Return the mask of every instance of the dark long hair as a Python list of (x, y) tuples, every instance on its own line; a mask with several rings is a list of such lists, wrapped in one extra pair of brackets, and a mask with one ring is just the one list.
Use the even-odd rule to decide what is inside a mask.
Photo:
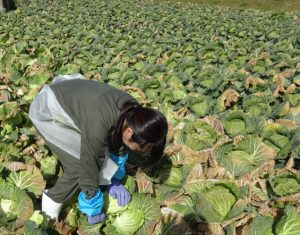
[(120, 154), (120, 152), (124, 146), (122, 139), (123, 132), (127, 127), (131, 128), (133, 132), (131, 140), (142, 146), (149, 144), (151, 148), (150, 153), (150, 164), (156, 164), (160, 159), (163, 154), (164, 149), (166, 144), (166, 138), (168, 130), (168, 123), (166, 117), (162, 113), (157, 110), (152, 108), (144, 107), (135, 102), (126, 102), (123, 106), (119, 117), (116, 124), (111, 131), (111, 133), (108, 137), (108, 146), (111, 152), (116, 154)]

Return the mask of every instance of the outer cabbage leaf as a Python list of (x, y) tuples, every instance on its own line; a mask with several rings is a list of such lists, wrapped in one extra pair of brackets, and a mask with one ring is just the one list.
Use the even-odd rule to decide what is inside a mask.
[(250, 115), (241, 111), (229, 111), (221, 115), (223, 116), (221, 120), (222, 121), (224, 125), (225, 131), (230, 137), (234, 137), (240, 135), (252, 134), (257, 133), (261, 130), (265, 123), (265, 119), (262, 117), (248, 116)]
[(21, 189), (24, 189), (31, 193), (32, 193), (37, 197), (41, 195), (46, 185), (40, 170), (36, 167), (35, 166), (31, 166), (26, 169), (28, 170), (24, 170), (17, 172), (11, 172), (8, 178), (8, 181)]
[(164, 165), (161, 169), (160, 167), (159, 174), (160, 182), (168, 186), (174, 187), (178, 187), (182, 185), (183, 181), (183, 175), (181, 169), (178, 167), (174, 167), (170, 165)]
[(1, 121), (5, 121), (5, 123), (16, 125), (18, 125), (22, 122), (22, 118), (19, 111), (20, 111), (19, 104), (15, 101), (11, 102), (7, 102), (0, 105), (0, 119)]
[(42, 228), (40, 228), (34, 221), (28, 220), (30, 221), (26, 221), (24, 227), (24, 235), (45, 235), (49, 234), (47, 232), (42, 230)]
[(193, 201), (191, 197), (187, 196), (182, 196), (176, 200), (176, 203), (169, 207), (171, 208), (171, 209), (180, 213), (184, 215), (184, 219), (188, 221), (194, 218), (196, 213), (194, 209), (195, 206)]
[(79, 220), (80, 226), (78, 228), (77, 233), (83, 235), (100, 235), (102, 234), (100, 230), (100, 229), (103, 224), (104, 223), (90, 224), (89, 224), (86, 216), (82, 214)]
[(244, 113), (235, 111), (237, 112), (235, 112), (229, 113), (223, 121), (224, 123), (224, 127), (227, 134), (232, 137), (239, 135), (243, 135), (247, 134), (247, 129), (246, 131), (247, 123), (247, 117)]
[(221, 187), (213, 187), (208, 190), (203, 192), (200, 192), (196, 195), (195, 199), (197, 203), (196, 202), (195, 210), (200, 217), (205, 221), (209, 223), (212, 223), (221, 222), (225, 220), (226, 216), (230, 211), (232, 207), (236, 201), (236, 198), (228, 190)]
[(172, 106), (167, 103), (164, 103), (160, 105), (160, 110), (166, 117), (168, 121), (168, 123), (170, 123), (175, 126), (179, 121), (179, 117), (176, 115), (175, 114)]
[(79, 225), (80, 213), (79, 209), (77, 207), (75, 203), (74, 206), (70, 208), (67, 208), (67, 210), (65, 210), (67, 213), (67, 215), (65, 219), (66, 223), (69, 226), (73, 229), (75, 230)]
[(18, 159), (20, 155), (20, 151), (19, 150), (16, 146), (12, 144), (0, 143), (0, 162), (6, 162), (13, 161)]
[(300, 230), (300, 215), (294, 207), (288, 206), (285, 210), (285, 214), (276, 225), (275, 228), (275, 235), (298, 235)]
[(286, 102), (287, 100), (292, 106), (296, 106), (300, 104), (300, 95), (299, 93), (297, 94), (285, 94), (284, 98)]
[(273, 217), (267, 216), (258, 216), (254, 218), (249, 227), (249, 231), (247, 231), (247, 234), (250, 235), (272, 235), (274, 234), (272, 230), (272, 228), (274, 221)]
[(136, 190), (135, 178), (133, 176), (127, 175), (121, 180), (123, 181), (121, 181), (126, 189), (131, 193), (135, 192)]
[(103, 232), (107, 235), (123, 235), (121, 234), (120, 234), (114, 225), (110, 223), (108, 223), (103, 230)]
[(283, 118), (291, 120), (297, 125), (299, 126), (300, 124), (300, 105), (299, 105), (295, 107), (291, 107), (288, 112)]
[(188, 233), (190, 230), (186, 222), (184, 221), (182, 216), (174, 211), (168, 208), (164, 207), (163, 209), (162, 207), (162, 217), (160, 222), (157, 227), (156, 225), (155, 232), (152, 234), (159, 235), (180, 235)]

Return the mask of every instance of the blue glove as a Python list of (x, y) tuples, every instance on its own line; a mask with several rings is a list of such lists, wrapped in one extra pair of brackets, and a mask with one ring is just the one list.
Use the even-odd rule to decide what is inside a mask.
[(111, 183), (108, 187), (108, 191), (111, 196), (116, 199), (117, 198), (118, 205), (120, 206), (124, 206), (128, 204), (130, 200), (131, 197), (129, 192), (127, 190), (118, 180), (114, 179), (112, 179), (112, 185)]
[(88, 216), (88, 222), (89, 224), (93, 224), (100, 223), (104, 221), (106, 216), (105, 213), (100, 213), (100, 214), (93, 216)]
[(110, 153), (110, 156), (113, 161), (118, 165), (118, 169), (114, 175), (113, 178), (117, 179), (118, 180), (122, 180), (125, 175), (126, 172), (125, 165), (128, 159), (128, 153), (124, 154), (125, 155), (118, 156), (114, 154)]
[(91, 216), (100, 215), (103, 205), (103, 195), (101, 191), (99, 189), (91, 199), (87, 199), (85, 194), (82, 192), (81, 191), (78, 197), (78, 206), (80, 211), (88, 216)]

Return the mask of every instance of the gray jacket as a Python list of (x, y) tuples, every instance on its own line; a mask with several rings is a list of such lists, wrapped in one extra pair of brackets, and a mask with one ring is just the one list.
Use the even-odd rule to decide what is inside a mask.
[[(109, 85), (95, 81), (79, 79), (68, 79), (59, 82), (55, 82), (49, 86), (45, 86), (39, 95), (42, 96), (44, 90), (45, 98), (38, 97), (32, 104), (29, 115), (35, 125), (39, 129), (44, 129), (41, 132), (47, 140), (68, 152), (73, 156), (80, 159), (80, 179), (79, 185), (83, 191), (94, 192), (99, 188), (99, 172), (103, 165), (103, 160), (105, 156), (105, 150), (107, 147), (107, 137), (111, 129), (116, 123), (120, 114), (120, 109), (125, 102), (131, 101), (136, 102), (134, 98), (128, 94)], [(44, 117), (46, 112), (51, 113), (50, 118), (48, 116)]]

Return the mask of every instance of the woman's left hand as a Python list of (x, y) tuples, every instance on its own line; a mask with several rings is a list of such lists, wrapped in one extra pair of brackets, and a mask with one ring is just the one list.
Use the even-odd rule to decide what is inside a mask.
[(111, 196), (116, 199), (117, 198), (118, 205), (123, 207), (124, 206), (128, 204), (131, 198), (130, 194), (126, 188), (117, 180), (116, 179), (112, 179), (112, 183), (108, 186), (108, 191)]

